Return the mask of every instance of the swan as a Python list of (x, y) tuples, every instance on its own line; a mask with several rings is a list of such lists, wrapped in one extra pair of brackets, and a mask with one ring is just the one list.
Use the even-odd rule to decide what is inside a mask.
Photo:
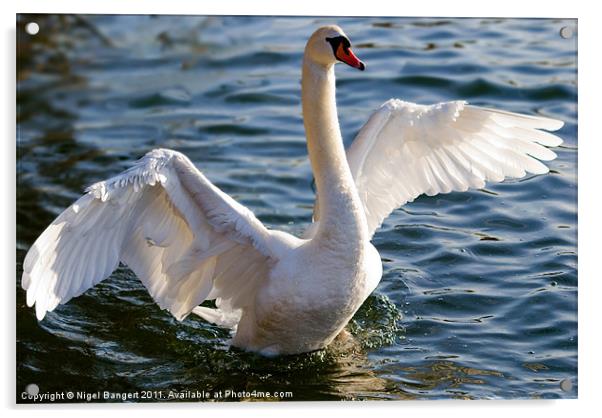
[[(543, 162), (557, 157), (548, 147), (558, 146), (563, 140), (550, 133), (564, 126), (560, 120), (477, 107), (460, 100), (424, 106), (391, 98), (372, 114), (347, 151), (343, 147), (335, 99), (335, 63), (342, 62), (363, 71), (366, 65), (352, 52), (350, 41), (341, 28), (335, 25), (318, 28), (306, 43), (302, 64), (302, 109), (309, 157), (318, 191), (312, 224), (302, 237), (266, 228), (250, 211), (211, 183), (184, 154), (168, 149), (154, 149), (121, 174), (90, 186), (82, 197), (61, 213), (33, 244), (24, 258), (22, 280), (28, 306), (33, 307), (40, 322), (48, 312), (107, 278), (123, 262), (140, 279), (156, 303), (180, 321), (192, 313), (233, 331), (231, 345), (267, 356), (302, 353), (324, 348), (340, 333), (382, 278), (382, 263), (378, 252), (370, 240), (389, 213), (422, 194), (433, 195), (484, 187), (486, 181), (492, 182), (549, 172)], [(215, 308), (199, 305), (206, 300), (215, 300)]]

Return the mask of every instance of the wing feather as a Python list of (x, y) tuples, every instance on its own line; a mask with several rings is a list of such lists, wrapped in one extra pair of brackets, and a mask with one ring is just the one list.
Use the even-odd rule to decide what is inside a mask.
[[(40, 320), (57, 305), (81, 294), (110, 275), (121, 262), (127, 264), (140, 279), (159, 306), (170, 311), (180, 321), (208, 297), (219, 298), (223, 306), (237, 312), (253, 301), (253, 293), (262, 279), (266, 277), (274, 260), (270, 249), (275, 239), (250, 211), (236, 202), (208, 181), (184, 155), (170, 150), (154, 150), (120, 175), (90, 187), (84, 195), (57, 217), (30, 248), (23, 265), (22, 287), (27, 291), (27, 305), (36, 307), (36, 315)], [(227, 312), (220, 312), (223, 316), (233, 317)]]
[(543, 174), (549, 170), (540, 160), (549, 161), (556, 158), (556, 154), (546, 147), (558, 146), (563, 142), (559, 137), (541, 129), (552, 131), (559, 129), (564, 125), (561, 121), (538, 116), (524, 115), (492, 109), (470, 106), (461, 101), (441, 103), (429, 107), (392, 99), (375, 112), (360, 131), (347, 152), (348, 162), (364, 207), (371, 235), (393, 210), (423, 194), (431, 195), (484, 187), (486, 181), (499, 182), (509, 177), (520, 178), (528, 173)]

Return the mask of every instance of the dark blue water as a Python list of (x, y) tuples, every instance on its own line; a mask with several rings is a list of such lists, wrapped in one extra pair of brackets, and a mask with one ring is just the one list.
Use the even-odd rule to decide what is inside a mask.
[[(562, 39), (559, 28), (576, 25), (574, 20), (366, 18), (303, 18), (143, 16), (35, 17), (42, 29), (34, 38), (21, 32), (28, 18), (21, 15), (18, 34), (17, 191), (17, 399), (27, 384), (36, 383), (42, 392), (77, 390), (118, 392), (186, 390), (290, 391), (294, 400), (354, 399), (569, 398), (577, 397), (577, 93), (576, 38)], [(549, 174), (489, 185), (485, 189), (416, 199), (390, 216), (373, 240), (382, 255), (385, 277), (348, 326), (354, 338), (337, 341), (324, 351), (270, 360), (228, 348), (229, 333), (192, 316), (180, 323), (155, 305), (141, 284), (127, 268), (120, 268), (108, 280), (37, 321), (20, 287), (21, 263), (27, 250), (41, 231), (89, 185), (118, 173), (153, 147), (169, 147), (185, 153), (214, 183), (254, 211), (268, 227), (301, 234), (310, 220), (313, 197), (300, 108), (300, 63), (306, 38), (320, 25), (335, 22), (342, 26), (369, 69), (362, 73), (343, 66), (337, 66), (338, 108), (346, 145), (375, 108), (391, 97), (423, 103), (464, 98), (474, 104), (555, 117), (567, 123), (558, 133), (564, 140)], [(572, 388), (561, 390), (561, 380), (569, 378)]]

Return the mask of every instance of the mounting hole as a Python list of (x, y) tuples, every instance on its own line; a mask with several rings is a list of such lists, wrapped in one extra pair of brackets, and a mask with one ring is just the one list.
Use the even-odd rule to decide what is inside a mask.
[(28, 22), (25, 27), (25, 31), (30, 35), (36, 35), (39, 31), (39, 25), (35, 22)]
[(30, 384), (26, 386), (26, 390), (27, 394), (31, 396), (35, 396), (39, 394), (39, 390), (40, 390), (37, 384), (33, 383)]
[(571, 27), (567, 26), (560, 28), (560, 36), (565, 39), (569, 39), (573, 37), (573, 30)]
[(572, 383), (571, 379), (567, 378), (564, 378), (560, 383), (560, 388), (565, 392), (570, 392), (572, 389)]

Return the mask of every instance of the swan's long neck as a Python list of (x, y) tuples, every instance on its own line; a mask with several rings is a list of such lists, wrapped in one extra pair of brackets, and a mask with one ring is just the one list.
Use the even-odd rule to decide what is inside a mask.
[(302, 84), (302, 107), (309, 155), (315, 179), (318, 198), (320, 224), (315, 238), (329, 238), (347, 241), (359, 241), (367, 237), (367, 225), (353, 178), (346, 157), (339, 125), (336, 106), (334, 64), (327, 67), (314, 62), (306, 56), (303, 61)]

